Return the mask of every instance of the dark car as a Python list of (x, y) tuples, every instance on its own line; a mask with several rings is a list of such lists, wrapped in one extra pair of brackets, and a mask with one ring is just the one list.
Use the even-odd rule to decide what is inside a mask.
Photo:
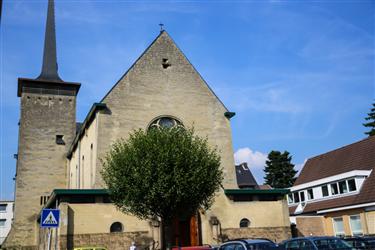
[(375, 250), (375, 237), (349, 237), (342, 239), (353, 247), (360, 250), (364, 249), (365, 250)]
[(240, 239), (238, 240), (234, 240), (228, 241), (222, 244), (218, 249), (219, 250), (273, 250), (278, 249), (278, 247), (273, 241), (266, 239)]
[(347, 243), (340, 239), (336, 237), (329, 237), (323, 236), (321, 237), (307, 237), (295, 238), (288, 240), (284, 241), (279, 245), (279, 249), (286, 250), (329, 250), (334, 249), (349, 250), (356, 249), (352, 247)]

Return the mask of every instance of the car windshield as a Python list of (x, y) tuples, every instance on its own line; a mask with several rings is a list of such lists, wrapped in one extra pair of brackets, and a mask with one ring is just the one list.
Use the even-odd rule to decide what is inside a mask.
[(263, 243), (256, 243), (248, 244), (247, 246), (248, 250), (268, 250), (277, 249), (277, 246), (276, 245), (272, 243), (265, 242)]
[(347, 243), (339, 239), (334, 239), (318, 239), (314, 240), (315, 245), (316, 245), (319, 250), (338, 249), (352, 249), (350, 245)]

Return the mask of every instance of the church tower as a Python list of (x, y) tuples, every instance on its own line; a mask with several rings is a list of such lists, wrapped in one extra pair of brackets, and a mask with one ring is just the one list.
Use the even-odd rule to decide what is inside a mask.
[(58, 188), (66, 188), (66, 154), (75, 135), (76, 127), (76, 97), (80, 87), (80, 83), (65, 82), (59, 77), (58, 72), (56, 52), (56, 43), (54, 9), (54, 0), (49, 0), (45, 34), (43, 62), (41, 75), (35, 79), (18, 78), (18, 97), (20, 97), (21, 107), (19, 129), (18, 156), (17, 164), (14, 219), (11, 231), (5, 243), (5, 248), (20, 249), (36, 249), (38, 239), (38, 230), (37, 217), (52, 190)]

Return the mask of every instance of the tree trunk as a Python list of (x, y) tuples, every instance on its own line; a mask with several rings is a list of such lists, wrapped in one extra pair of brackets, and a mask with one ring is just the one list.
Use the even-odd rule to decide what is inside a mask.
[(173, 238), (174, 230), (173, 220), (172, 219), (168, 219), (166, 220), (162, 220), (162, 242), (161, 246), (163, 250), (170, 250), (174, 244)]

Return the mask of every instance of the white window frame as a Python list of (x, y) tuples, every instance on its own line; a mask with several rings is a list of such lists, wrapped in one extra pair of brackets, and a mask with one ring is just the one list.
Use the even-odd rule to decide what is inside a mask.
[[(334, 217), (332, 218), (332, 222), (333, 230), (334, 234), (336, 237), (345, 236), (345, 229), (344, 218), (342, 217)], [(343, 226), (343, 230), (342, 234), (338, 234), (338, 232), (336, 232), (335, 223), (335, 219), (341, 219), (342, 221)]]
[[(354, 215), (350, 215), (349, 218), (349, 223), (350, 231), (352, 236), (359, 236), (363, 235), (362, 219), (361, 218), (360, 214), (356, 214)], [(359, 217), (361, 227), (361, 231), (357, 233), (361, 233), (359, 234), (355, 234), (355, 231), (354, 233), (352, 229), (351, 218), (354, 217)]]

